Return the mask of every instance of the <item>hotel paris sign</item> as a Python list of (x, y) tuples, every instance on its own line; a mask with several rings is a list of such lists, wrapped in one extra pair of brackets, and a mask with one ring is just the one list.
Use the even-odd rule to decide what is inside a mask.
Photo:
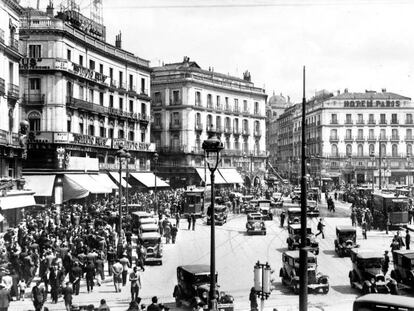
[(347, 101), (343, 101), (344, 107), (347, 108), (377, 108), (375, 107), (384, 108), (389, 108), (400, 107), (401, 105), (400, 101), (398, 100), (351, 100)]

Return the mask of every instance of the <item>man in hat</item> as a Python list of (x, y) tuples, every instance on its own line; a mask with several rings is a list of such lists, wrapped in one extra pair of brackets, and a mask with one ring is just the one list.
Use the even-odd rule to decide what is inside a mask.
[(389, 253), (388, 250), (385, 250), (384, 254), (384, 258), (382, 266), (382, 271), (385, 277), (386, 273), (387, 274), (389, 267), (390, 259), (388, 253)]
[(71, 310), (73, 295), (73, 290), (70, 282), (66, 282), (66, 287), (62, 289), (62, 293), (66, 310), (68, 311), (72, 311)]
[(46, 294), (45, 289), (41, 282), (42, 281), (37, 281), (35, 286), (32, 289), (32, 299), (35, 310), (36, 311), (41, 311), (44, 303), (45, 302)]
[(5, 288), (4, 284), (0, 284), (0, 311), (7, 311), (9, 307), (9, 303), (11, 300), (10, 292)]

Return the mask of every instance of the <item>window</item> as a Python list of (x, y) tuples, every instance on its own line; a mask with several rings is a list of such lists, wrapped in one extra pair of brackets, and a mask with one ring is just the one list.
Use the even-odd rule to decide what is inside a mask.
[(100, 137), (101, 137), (105, 138), (106, 136), (106, 130), (103, 124), (101, 124), (100, 127)]
[(160, 104), (162, 103), (162, 99), (161, 92), (155, 92), (154, 95), (154, 103), (156, 104)]
[(216, 130), (218, 131), (220, 130), (221, 132), (221, 118), (220, 116), (216, 116)]
[(108, 137), (112, 139), (114, 136), (114, 129), (113, 128), (109, 128), (108, 131)]
[(141, 94), (146, 94), (148, 93), (146, 89), (146, 83), (145, 78), (141, 78)]
[(375, 145), (373, 144), (369, 144), (369, 152), (370, 156), (373, 155), (375, 155)]
[(392, 114), (391, 117), (391, 123), (394, 124), (398, 124), (397, 114)]
[(120, 139), (124, 139), (124, 130), (123, 129), (119, 129), (118, 132), (118, 138)]
[(155, 113), (154, 116), (154, 125), (157, 126), (161, 126), (161, 114), (159, 113)]
[(380, 132), (380, 138), (381, 140), (385, 140), (386, 138), (386, 133), (385, 129), (381, 129)]
[(111, 95), (109, 95), (109, 107), (112, 108), (114, 107), (114, 97), (111, 93)]
[(95, 128), (94, 124), (90, 124), (88, 127), (88, 135), (93, 136), (95, 136)]
[(209, 113), (209, 115), (207, 115), (207, 128), (208, 130), (212, 130), (213, 128), (213, 122), (212, 117)]
[(119, 110), (121, 110), (122, 112), (123, 108), (123, 99), (121, 96), (119, 99)]
[(260, 113), (259, 108), (259, 104), (260, 103), (256, 102), (254, 104), (254, 113), (255, 115), (259, 115)]
[(392, 147), (392, 155), (393, 157), (397, 157), (398, 155), (398, 148), (397, 144), (393, 144)]
[(72, 119), (71, 115), (68, 114), (67, 117), (67, 132), (71, 132), (72, 130)]
[(249, 128), (248, 127), (248, 120), (243, 120), (243, 132), (248, 133)]
[(371, 124), (375, 124), (374, 118), (374, 114), (369, 114), (369, 118), (368, 123)]
[(29, 86), (30, 90), (40, 90), (40, 82), (41, 82), (40, 78), (30, 78), (29, 81)]
[(413, 124), (413, 119), (412, 114), (407, 114), (406, 117), (406, 124)]
[(89, 89), (89, 102), (93, 102), (92, 103), (94, 102), (94, 90), (93, 89)]
[(123, 73), (121, 70), (119, 73), (119, 86), (120, 88), (124, 88), (123, 79)]
[(172, 116), (172, 120), (174, 125), (178, 125), (180, 124), (179, 113), (180, 112), (173, 112)]
[(230, 120), (230, 118), (228, 117), (226, 117), (225, 122), (225, 128), (229, 133), (231, 125)]
[(362, 157), (363, 155), (363, 146), (362, 144), (358, 144), (357, 149), (357, 153), (358, 157)]
[(109, 68), (109, 76), (112, 82), (113, 76), (113, 68)]
[(239, 119), (235, 118), (233, 121), (233, 127), (237, 134), (239, 131)]
[(131, 73), (129, 76), (129, 87), (128, 85), (129, 90), (133, 91), (134, 90), (133, 85), (133, 76)]
[(248, 112), (248, 104), (247, 100), (243, 100), (243, 110), (244, 112)]
[(337, 124), (338, 123), (337, 118), (337, 114), (331, 114), (331, 124)]
[(29, 129), (30, 131), (39, 132), (41, 129), (41, 116), (40, 112), (36, 111), (32, 111), (34, 112), (29, 113), (28, 117), (29, 123)]
[(227, 97), (225, 97), (225, 110), (229, 111), (230, 110), (229, 103), (229, 98)]
[(71, 50), (69, 49), (67, 49), (67, 60), (71, 61)]
[(411, 140), (412, 138), (412, 129), (407, 129), (406, 132), (406, 139), (405, 137), (406, 140), (409, 139)]
[(338, 156), (338, 149), (337, 145), (333, 144), (331, 147), (331, 155), (334, 156)]
[(374, 134), (374, 129), (369, 129), (369, 139), (371, 140), (375, 139)]
[(220, 96), (216, 96), (216, 101), (217, 109), (221, 109), (221, 107)]
[(128, 140), (133, 141), (134, 141), (134, 131), (129, 131), (128, 134)]
[(357, 136), (359, 140), (363, 140), (364, 139), (363, 134), (363, 129), (358, 129), (358, 136)]
[(364, 123), (363, 118), (363, 114), (358, 114), (358, 122), (357, 120), (358, 124), (363, 124)]
[(83, 56), (81, 55), (79, 55), (79, 65), (82, 66), (83, 66)]
[(350, 129), (348, 129), (347, 128), (346, 133), (345, 139), (349, 139), (348, 140), (352, 139), (352, 130)]
[(380, 124), (386, 124), (386, 118), (385, 114), (380, 114)]
[(207, 94), (207, 108), (214, 108), (212, 107), (213, 105), (212, 100), (212, 96), (211, 94)]
[(172, 105), (180, 105), (180, 91), (176, 90), (175, 89), (172, 93), (173, 98), (172, 99)]
[(79, 99), (82, 99), (83, 101), (84, 97), (84, 87), (80, 85), (79, 86)]
[(350, 114), (346, 114), (346, 119), (345, 123), (348, 124), (352, 124), (352, 115)]
[(407, 156), (412, 156), (412, 144), (407, 144), (406, 149)]
[(134, 104), (133, 100), (129, 100), (129, 112), (134, 112)]
[(29, 45), (29, 58), (40, 58), (42, 57), (41, 52), (41, 45)]
[(347, 144), (346, 147), (346, 155), (348, 156), (352, 156), (352, 146), (351, 144)]
[(392, 138), (393, 140), (397, 140), (399, 139), (398, 134), (398, 130), (396, 129), (392, 129)]
[(336, 140), (334, 139), (338, 139), (337, 133), (337, 129), (331, 129), (330, 132), (330, 138)]
[(79, 121), (79, 132), (80, 134), (84, 134), (84, 123), (83, 118), (80, 118)]
[(381, 156), (386, 156), (386, 145), (385, 144), (381, 144), (381, 151), (380, 149), (381, 153)]
[(99, 73), (103, 74), (104, 69), (103, 68), (103, 64), (99, 64)]
[(145, 142), (146, 138), (146, 134), (143, 130), (141, 133), (141, 142)]
[(99, 94), (99, 103), (102, 107), (104, 104), (104, 94), (105, 93), (101, 92)]
[(234, 112), (239, 112), (239, 108), (238, 99), (234, 99)]
[(201, 106), (201, 92), (197, 91), (195, 93), (195, 105), (197, 106)]
[(145, 108), (147, 108), (145, 103), (141, 103), (141, 115), (145, 117), (146, 117), (147, 113), (147, 109)]
[(73, 97), (73, 87), (72, 82), (68, 81), (67, 80), (66, 86), (66, 90), (67, 96)]
[(89, 69), (91, 70), (95, 70), (95, 61), (91, 60), (89, 60)]

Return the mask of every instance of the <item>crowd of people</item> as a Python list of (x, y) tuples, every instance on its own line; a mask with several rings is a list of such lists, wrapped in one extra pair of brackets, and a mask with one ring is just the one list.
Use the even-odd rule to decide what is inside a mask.
[[(15, 228), (9, 228), (0, 239), (0, 303), (15, 300), (22, 300), (29, 294), (35, 310), (48, 310), (43, 306), (48, 299), (53, 303), (63, 302), (67, 310), (77, 310), (72, 304), (74, 296), (79, 295), (81, 284), (85, 284), (87, 292), (93, 292), (95, 286), (100, 286), (107, 276), (113, 278), (115, 291), (119, 292), (129, 281), (131, 288), (131, 300), (137, 304), (139, 292), (141, 286), (138, 268), (144, 272), (145, 251), (139, 242), (133, 244), (131, 217), (124, 216), (121, 233), (119, 236), (118, 206), (120, 202), (117, 197), (111, 196), (76, 203), (66, 204), (58, 211), (54, 205), (36, 212), (25, 213), (24, 220)], [(160, 224), (167, 243), (171, 240), (174, 244), (178, 232), (176, 224), (171, 225), (164, 213), (179, 220), (183, 189), (158, 191), (157, 196)], [(136, 193), (130, 195), (130, 203), (139, 204), (141, 208), (149, 212), (154, 211), (154, 196), (149, 193)], [(100, 311), (104, 311), (106, 303), (101, 301)], [(137, 255), (134, 263), (133, 249)]]

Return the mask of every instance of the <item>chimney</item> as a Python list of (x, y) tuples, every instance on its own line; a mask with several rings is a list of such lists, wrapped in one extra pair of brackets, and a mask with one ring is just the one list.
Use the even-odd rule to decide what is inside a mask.
[(386, 93), (386, 88), (382, 88), (382, 93)]
[(344, 93), (348, 93), (348, 89), (346, 87), (344, 90)]
[(48, 5), (46, 9), (46, 13), (49, 17), (53, 17), (54, 15), (54, 9), (52, 0), (50, 0)]
[(122, 38), (121, 40), (122, 35), (120, 31), (118, 35), (116, 35), (115, 45), (117, 49), (118, 48), (121, 49), (122, 47)]

